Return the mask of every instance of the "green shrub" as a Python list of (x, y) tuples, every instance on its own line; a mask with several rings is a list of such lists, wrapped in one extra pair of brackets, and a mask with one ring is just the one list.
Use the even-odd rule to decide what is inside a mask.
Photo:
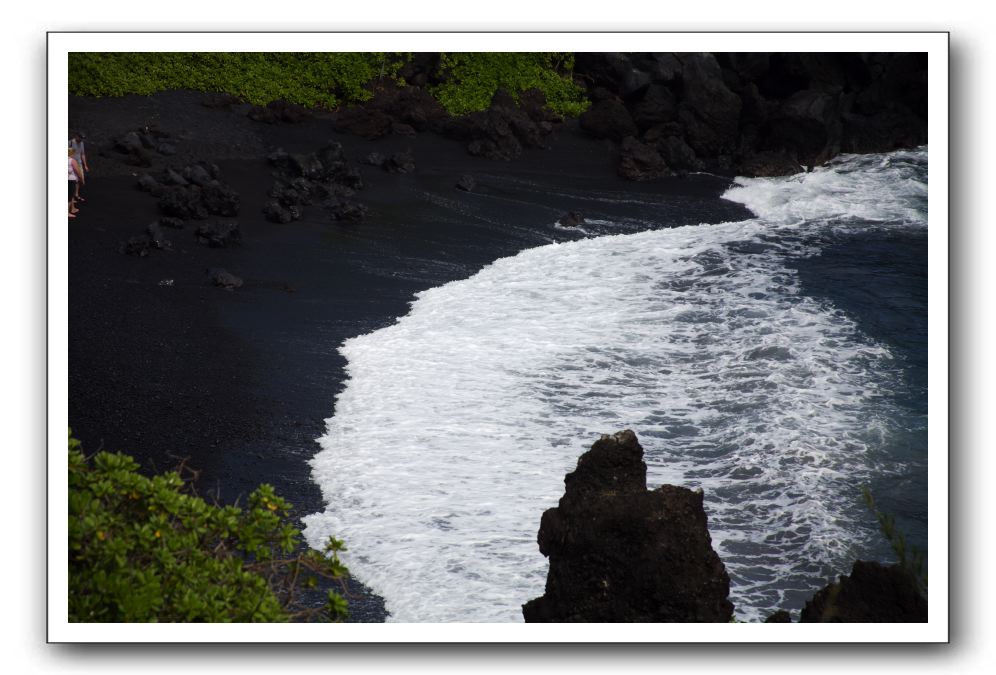
[(584, 90), (573, 82), (571, 76), (574, 60), (572, 53), (539, 53), (517, 52), (513, 53), (473, 52), (469, 53), (442, 53), (440, 67), (443, 83), (430, 88), (430, 93), (452, 114), (459, 115), (486, 109), (498, 87), (504, 88), (517, 100), (521, 93), (535, 87), (545, 94), (549, 109), (562, 116), (577, 116), (587, 108), (588, 102), (584, 95)]
[[(82, 96), (121, 96), (127, 94), (149, 95), (159, 91), (182, 89), (232, 94), (259, 106), (280, 99), (310, 107), (333, 108), (370, 99), (372, 85), (386, 79), (403, 84), (397, 73), (412, 57), (411, 53), (209, 52), (71, 52), (68, 57), (69, 93)], [(496, 90), (502, 86), (516, 98), (523, 92), (534, 87), (545, 93), (549, 109), (562, 116), (577, 116), (589, 106), (583, 89), (572, 81), (573, 55), (569, 53), (441, 53), (440, 74), (444, 81), (428, 89), (451, 114), (460, 115), (487, 108)]]
[(330, 538), (324, 555), (311, 549), (297, 555), (301, 532), (288, 522), (290, 505), (263, 484), (250, 495), (247, 508), (211, 505), (190, 492), (188, 485), (177, 471), (148, 478), (137, 472), (138, 464), (128, 455), (101, 452), (88, 460), (69, 431), (69, 621), (74, 622), (274, 622), (311, 619), (340, 621), (346, 617), (347, 601), (337, 592), (329, 590), (324, 607), (305, 607), (299, 599), (303, 589), (317, 587), (319, 577), (342, 583), (349, 573), (337, 555), (345, 549), (341, 541)]
[(149, 95), (158, 91), (177, 89), (230, 93), (258, 106), (280, 99), (306, 106), (331, 108), (340, 104), (367, 100), (372, 95), (365, 86), (383, 77), (394, 79), (406, 59), (406, 55), (369, 52), (326, 53), (302, 52), (118, 52), (111, 53), (73, 52), (68, 55), (69, 90), (71, 94), (85, 96), (119, 96), (127, 94)]

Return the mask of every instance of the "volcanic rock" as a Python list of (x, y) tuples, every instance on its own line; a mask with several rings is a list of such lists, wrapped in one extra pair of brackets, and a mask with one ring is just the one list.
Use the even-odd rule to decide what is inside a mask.
[(184, 186), (188, 185), (188, 181), (177, 171), (170, 167), (164, 172), (162, 182), (168, 185), (180, 186)]
[(622, 141), (620, 149), (621, 156), (618, 170), (620, 175), (633, 181), (643, 181), (656, 179), (668, 174), (668, 168), (657, 149), (650, 145), (642, 143), (633, 137), (628, 137)]
[(646, 130), (658, 124), (674, 120), (677, 113), (676, 100), (674, 95), (669, 88), (661, 84), (653, 84), (648, 87), (642, 99), (634, 106), (632, 118), (636, 125), (642, 130)]
[(382, 163), (382, 168), (391, 173), (409, 173), (415, 170), (415, 164), (414, 157), (409, 149), (407, 151), (395, 153), (386, 161)]
[(647, 492), (643, 450), (632, 430), (600, 438), (578, 461), (577, 469), (565, 477), (566, 490), (557, 507), (543, 513), (538, 538), (540, 551), (551, 559), (545, 594), (522, 606), (526, 622), (729, 622), (734, 608), (728, 599), (729, 579), (724, 566), (712, 548), (701, 492), (668, 485)]
[(130, 131), (123, 135), (123, 136), (116, 140), (115, 147), (118, 151), (126, 154), (141, 151), (143, 147), (138, 133), (134, 131)]
[(163, 187), (158, 183), (154, 177), (148, 174), (142, 174), (137, 181), (137, 188), (143, 191), (148, 192), (154, 196), (158, 196), (162, 194)]
[(371, 152), (363, 159), (363, 163), (369, 165), (374, 166), (379, 168), (382, 167), (386, 159), (381, 153), (377, 152)]
[(752, 155), (742, 161), (741, 166), (742, 170), (749, 175), (765, 177), (791, 175), (802, 172), (803, 168), (796, 159), (785, 152), (762, 151)]
[(119, 251), (124, 254), (139, 257), (146, 257), (149, 255), (152, 243), (147, 236), (137, 236), (129, 238), (126, 242), (122, 242), (119, 247)]
[(620, 141), (629, 136), (636, 136), (639, 131), (629, 112), (620, 100), (614, 98), (596, 102), (580, 116), (580, 125), (583, 130), (597, 138), (608, 138), (613, 140)]
[(778, 610), (769, 616), (769, 617), (765, 619), (764, 623), (792, 623), (791, 616), (787, 610)]
[(468, 192), (472, 192), (476, 186), (476, 182), (472, 175), (468, 174), (463, 174), (455, 185), (457, 189)]
[(326, 208), (330, 211), (331, 216), (333, 220), (342, 221), (361, 221), (366, 215), (368, 210), (366, 206), (349, 200), (338, 200), (326, 204)]
[(366, 139), (371, 140), (383, 137), (390, 133), (393, 121), (391, 117), (379, 109), (374, 108), (368, 109), (361, 106), (354, 106), (341, 111), (336, 118), (336, 129), (341, 132), (353, 133)]
[(819, 623), (838, 622), (842, 623), (861, 622), (926, 622), (928, 618), (927, 601), (920, 593), (914, 580), (909, 573), (897, 565), (885, 566), (875, 562), (855, 561), (850, 576), (842, 575), (839, 581), (828, 585), (807, 602), (801, 613), (800, 622)]
[[(574, 79), (587, 85), (592, 106), (580, 119), (581, 128), (594, 136), (620, 142), (628, 136), (638, 136), (632, 125), (644, 133), (643, 142), (654, 145), (672, 172), (680, 173), (705, 168), (751, 175), (781, 175), (793, 173), (797, 165), (816, 166), (842, 152), (885, 152), (926, 143), (926, 57), (922, 54), (884, 53), (596, 53), (576, 53)], [(626, 172), (641, 180), (645, 171)], [(690, 148), (696, 159), (693, 163), (683, 146)], [(659, 142), (673, 136), (666, 149)]]
[(239, 245), (241, 244), (241, 232), (237, 223), (213, 223), (200, 224), (195, 233), (195, 237), (198, 242), (213, 248), (227, 248)]
[(206, 219), (209, 214), (206, 206), (202, 203), (200, 190), (195, 187), (173, 186), (163, 189), (159, 199), (158, 206), (162, 214), (166, 216), (176, 217), (184, 220), (199, 219)]
[(200, 165), (193, 165), (184, 168), (183, 177), (190, 182), (203, 187), (212, 184), (215, 180), (208, 169)]
[(230, 217), (238, 216), (240, 208), (240, 198), (238, 193), (228, 186), (216, 182), (204, 187), (201, 191), (201, 200), (209, 214)]
[(558, 224), (564, 227), (568, 227), (572, 228), (577, 227), (585, 223), (584, 217), (579, 213), (575, 211), (570, 211), (558, 220)]
[[(525, 107), (520, 107), (506, 90), (499, 88), (493, 96), (490, 106), (487, 110), (449, 119), (440, 129), (446, 136), (467, 142), (468, 153), (475, 156), (508, 161), (517, 158), (526, 147), (543, 147), (545, 136), (551, 132), (553, 127), (537, 104), (538, 100), (534, 94), (527, 98)], [(535, 120), (530, 113), (537, 115)]]
[(185, 227), (185, 223), (181, 219), (170, 217), (161, 217), (158, 222), (161, 227), (166, 227), (174, 229), (182, 229)]
[(212, 284), (230, 291), (243, 286), (243, 279), (233, 274), (222, 268), (208, 268), (207, 273)]
[(159, 249), (170, 249), (172, 246), (170, 241), (166, 239), (158, 222), (154, 222), (147, 225), (146, 230), (151, 245)]
[(284, 224), (300, 219), (301, 213), (296, 205), (285, 206), (277, 201), (270, 201), (264, 206), (263, 211), (265, 217), (268, 221), (277, 223)]

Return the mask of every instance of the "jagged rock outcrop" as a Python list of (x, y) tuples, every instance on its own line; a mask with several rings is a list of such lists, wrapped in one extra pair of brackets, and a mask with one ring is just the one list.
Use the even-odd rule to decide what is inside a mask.
[(620, 99), (610, 98), (595, 102), (579, 117), (580, 125), (583, 130), (597, 138), (606, 138), (618, 141), (636, 135), (640, 132), (629, 111)]
[[(574, 64), (576, 80), (586, 83), (593, 105), (580, 119), (581, 128), (593, 135), (621, 143), (629, 136), (656, 148), (672, 172), (706, 169), (755, 175), (779, 175), (820, 164), (842, 152), (883, 152), (926, 143), (926, 55), (886, 53), (578, 53)], [(647, 171), (624, 169), (619, 173), (637, 180), (647, 180)], [(632, 153), (620, 152), (620, 163), (632, 162)], [(660, 146), (661, 139), (673, 138), (666, 148)]]
[(506, 90), (497, 89), (487, 110), (449, 119), (441, 128), (441, 132), (445, 135), (465, 142), (469, 154), (499, 160), (510, 160), (520, 156), (524, 148), (543, 147), (545, 138), (554, 128), (552, 119), (545, 107), (545, 97), (541, 92), (534, 90), (522, 93), (518, 104)]
[[(925, 54), (877, 53), (601, 53), (575, 53), (574, 79), (585, 86), (592, 106), (578, 120), (585, 133), (621, 144), (634, 137), (619, 155), (622, 175), (637, 180), (704, 170), (753, 175), (779, 175), (818, 165), (843, 152), (882, 152), (926, 143), (927, 63)], [(427, 91), (440, 81), (439, 54), (419, 53), (400, 72), (409, 85), (382, 84), (364, 105), (347, 108), (338, 114), (336, 128), (370, 138), (429, 130), (465, 142), (471, 155), (506, 160), (517, 158), (525, 148), (543, 146), (546, 135), (561, 121), (546, 108), (542, 93), (535, 90), (522, 93), (517, 101), (500, 89), (487, 110), (453, 118)], [(667, 169), (638, 166), (657, 152)]]
[(919, 592), (915, 582), (908, 572), (897, 565), (885, 566), (875, 562), (855, 561), (850, 575), (842, 575), (838, 581), (817, 592), (801, 611), (800, 622), (926, 622), (928, 618), (927, 601)]
[(642, 143), (633, 137), (626, 137), (620, 147), (620, 160), (618, 170), (619, 175), (634, 181), (643, 181), (655, 179), (669, 174), (669, 169), (657, 149), (652, 145)]
[(578, 459), (577, 469), (565, 477), (566, 490), (557, 507), (547, 510), (542, 517), (538, 538), (540, 551), (551, 559), (545, 594), (522, 606), (526, 622), (729, 622), (734, 608), (728, 599), (729, 579), (724, 566), (712, 548), (701, 493), (669, 485), (648, 492), (643, 451), (634, 433), (628, 430), (603, 437)]

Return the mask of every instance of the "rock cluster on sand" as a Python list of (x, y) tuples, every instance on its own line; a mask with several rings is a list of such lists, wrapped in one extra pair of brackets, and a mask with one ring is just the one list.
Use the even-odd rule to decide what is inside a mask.
[[(366, 207), (350, 199), (359, 190), (363, 189), (363, 181), (358, 168), (349, 165), (345, 158), (342, 146), (339, 142), (330, 142), (315, 152), (307, 154), (290, 154), (280, 148), (268, 155), (267, 160), (274, 170), (274, 184), (269, 193), (271, 200), (262, 209), (267, 220), (278, 223), (288, 223), (301, 218), (303, 214), (303, 207), (318, 202), (329, 212), (334, 220), (354, 221), (363, 219), (367, 211)], [(392, 167), (405, 170), (414, 169), (413, 159), (409, 154), (399, 153), (386, 162), (397, 162)]]
[(543, 513), (538, 538), (540, 551), (551, 559), (545, 594), (522, 606), (526, 622), (729, 622), (734, 611), (728, 597), (730, 581), (724, 566), (712, 547), (701, 493), (669, 485), (648, 492), (643, 451), (634, 433), (628, 430), (600, 438), (578, 461), (577, 469), (565, 477), (566, 490), (557, 507)]
[(364, 158), (363, 163), (379, 168), (389, 173), (396, 173), (400, 174), (414, 172), (416, 167), (414, 157), (410, 149), (406, 149), (405, 151), (392, 154), (390, 157), (386, 157), (380, 153), (376, 152), (371, 152)]
[[(157, 174), (142, 173), (135, 187), (158, 198), (158, 210), (164, 215), (158, 221), (147, 226), (145, 232), (120, 244), (119, 249), (124, 254), (145, 257), (154, 249), (171, 249), (171, 242), (165, 238), (161, 228), (183, 229), (187, 220), (204, 220), (212, 216), (234, 217), (238, 215), (240, 208), (240, 195), (230, 186), (222, 182), (220, 169), (215, 163), (199, 162), (177, 169), (169, 166)], [(214, 247), (228, 247), (241, 243), (238, 223), (208, 223), (200, 225), (194, 235), (198, 242)]]
[(113, 149), (121, 158), (124, 163), (133, 166), (148, 167), (153, 164), (153, 153), (165, 156), (170, 156), (176, 153), (175, 147), (169, 142), (170, 134), (161, 130), (155, 125), (148, 125), (128, 132), (116, 138), (112, 143)]
[(177, 169), (168, 167), (158, 175), (144, 174), (138, 178), (137, 188), (157, 197), (159, 210), (166, 218), (174, 218), (181, 222), (187, 220), (203, 220), (212, 215), (230, 217), (238, 216), (240, 208), (240, 194), (222, 181), (219, 167), (214, 163), (200, 162)]
[(781, 175), (819, 164), (843, 152), (883, 152), (926, 143), (926, 54), (777, 53), (577, 53), (575, 65), (575, 78), (587, 83), (592, 105), (580, 118), (580, 127), (590, 135), (619, 142), (620, 175), (637, 181), (706, 168), (749, 175)]

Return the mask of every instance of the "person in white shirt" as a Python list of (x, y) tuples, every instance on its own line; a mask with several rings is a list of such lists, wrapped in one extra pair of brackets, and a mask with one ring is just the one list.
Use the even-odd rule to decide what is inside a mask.
[[(84, 175), (90, 171), (88, 164), (84, 141), (84, 135), (78, 131), (74, 131), (69, 142), (69, 147), (75, 150), (75, 158), (79, 167)], [(75, 202), (86, 202), (85, 198), (80, 195), (79, 189), (83, 181), (77, 181), (75, 197)]]
[(68, 150), (68, 218), (75, 218), (78, 211), (75, 205), (76, 195), (80, 184), (85, 183), (84, 172), (80, 167), (74, 156), (77, 152), (71, 146)]

